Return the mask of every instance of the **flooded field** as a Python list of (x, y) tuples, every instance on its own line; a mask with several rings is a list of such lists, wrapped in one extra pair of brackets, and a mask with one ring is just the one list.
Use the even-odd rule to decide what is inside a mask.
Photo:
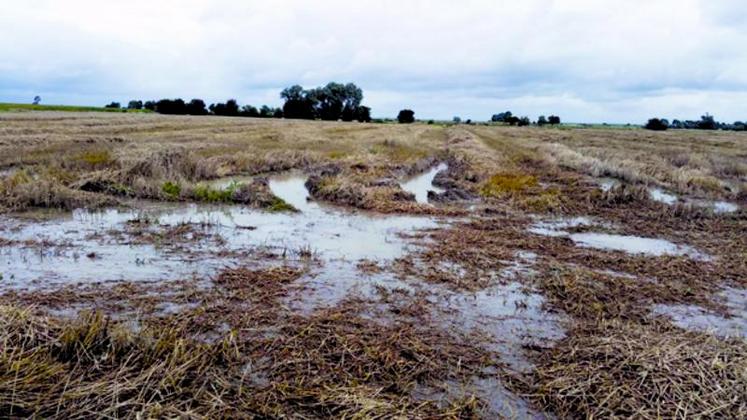
[[(744, 375), (747, 364), (747, 170), (741, 158), (747, 151), (747, 136), (731, 133), (683, 134), (675, 145), (666, 137), (637, 130), (590, 130), (465, 126), (359, 124), (144, 115), (18, 114), (0, 114), (0, 341), (10, 350), (0, 362), (0, 411), (27, 417), (94, 411), (113, 417), (377, 417), (454, 418), (681, 417), (682, 413), (735, 418), (746, 416)], [(691, 167), (682, 164), (682, 153), (694, 156)], [(701, 398), (687, 397), (696, 388)]]

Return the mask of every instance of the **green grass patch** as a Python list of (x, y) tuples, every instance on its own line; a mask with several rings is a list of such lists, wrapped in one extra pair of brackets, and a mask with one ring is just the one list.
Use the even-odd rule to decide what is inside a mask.
[(516, 174), (495, 174), (485, 182), (481, 189), (482, 195), (488, 197), (500, 197), (509, 194), (514, 194), (522, 192), (530, 188), (538, 186), (538, 182), (536, 177), (530, 175)]
[(275, 197), (272, 203), (268, 206), (266, 210), (270, 212), (296, 212), (298, 211), (295, 207), (288, 203), (280, 197)]
[(193, 192), (194, 197), (196, 200), (211, 203), (228, 203), (233, 201), (233, 193), (242, 185), (234, 180), (229, 186), (224, 189), (217, 189), (213, 188), (208, 185), (201, 184), (196, 186)]
[(42, 105), (11, 103), (0, 103), (0, 112), (11, 112), (34, 111), (53, 111), (76, 112), (113, 112), (146, 113), (150, 113), (153, 111), (147, 110), (134, 110), (122, 108), (118, 109), (114, 108), (110, 108), (89, 106), (57, 105)]
[(108, 150), (93, 150), (84, 152), (78, 155), (77, 159), (93, 167), (98, 167), (107, 166), (113, 163), (114, 159), (111, 154)]
[(181, 192), (181, 186), (171, 181), (168, 181), (163, 184), (162, 188), (162, 192), (170, 198), (174, 199), (178, 198)]

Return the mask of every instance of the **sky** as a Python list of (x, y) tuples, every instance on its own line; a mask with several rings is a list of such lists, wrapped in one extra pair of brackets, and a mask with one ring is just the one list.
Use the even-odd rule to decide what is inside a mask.
[(355, 83), (364, 90), (364, 102), (376, 117), (394, 117), (401, 108), (412, 108), (419, 119), (489, 119), (492, 114), (507, 110), (531, 117), (554, 114), (573, 122), (642, 123), (652, 116), (696, 120), (706, 111), (725, 121), (747, 120), (747, 15), (743, 11), (743, 0), (377, 0), (260, 0), (126, 0), (0, 0), (0, 102), (29, 102), (38, 94), (46, 104), (102, 105), (109, 102), (170, 97), (201, 98), (209, 103), (235, 97), (241, 104), (280, 106), (281, 89), (297, 83), (310, 88), (334, 81)]

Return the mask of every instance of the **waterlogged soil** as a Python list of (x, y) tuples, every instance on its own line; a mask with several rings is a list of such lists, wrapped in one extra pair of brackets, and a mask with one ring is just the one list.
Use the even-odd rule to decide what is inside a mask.
[(584, 217), (536, 222), (528, 231), (538, 235), (554, 237), (566, 237), (570, 239), (578, 246), (606, 250), (621, 251), (631, 254), (640, 254), (654, 256), (661, 256), (666, 255), (679, 256), (684, 255), (697, 260), (709, 260), (708, 256), (688, 245), (676, 244), (664, 239), (596, 232), (570, 232), (571, 229), (580, 227), (593, 226), (594, 222)]
[[(0, 248), (0, 264), (4, 279), (3, 287), (26, 287), (50, 283), (155, 280), (167, 280), (210, 275), (224, 266), (261, 258), (268, 252), (287, 258), (313, 257), (324, 262), (344, 260), (352, 264), (362, 259), (387, 260), (400, 256), (410, 246), (400, 235), (420, 229), (435, 227), (444, 222), (428, 217), (398, 216), (384, 216), (324, 206), (309, 201), (303, 177), (291, 176), (271, 180), (270, 187), (275, 194), (301, 211), (270, 213), (241, 206), (188, 204), (136, 203), (138, 210), (112, 209), (94, 212), (83, 210), (57, 216), (48, 212), (24, 215), (24, 219), (0, 216), (0, 237), (12, 243), (21, 242), (26, 246), (8, 246)], [(183, 234), (175, 238), (168, 236), (180, 227)]]
[(723, 338), (740, 337), (747, 339), (747, 289), (727, 287), (715, 296), (726, 308), (726, 314), (719, 314), (696, 305), (655, 305), (653, 309), (654, 314), (670, 318), (674, 324), (682, 328), (694, 331), (708, 332)]
[[(270, 191), (298, 210), (274, 213), (236, 205), (187, 204), (140, 201), (128, 203), (129, 207), (90, 211), (82, 209), (67, 213), (47, 211), (0, 215), (0, 292), (11, 295), (39, 291), (52, 300), (57, 290), (74, 295), (107, 284), (129, 289), (131, 283), (145, 284), (143, 301), (153, 298), (152, 307), (161, 317), (197, 309), (197, 303), (174, 291), (175, 301), (168, 299), (171, 290), (192, 285), (207, 288), (219, 288), (219, 274), (228, 268), (247, 267), (254, 269), (274, 268), (298, 270), (274, 302), (290, 313), (310, 317), (323, 311), (357, 302), (368, 319), (389, 327), (403, 320), (430, 320), (432, 327), (475, 337), (474, 345), (496, 354), (504, 374), (531, 375), (536, 368), (531, 355), (560, 344), (574, 327), (570, 312), (553, 308), (541, 289), (537, 270), (546, 269), (538, 236), (569, 239), (565, 247), (586, 252), (613, 251), (643, 257), (681, 256), (696, 262), (712, 262), (712, 257), (692, 246), (660, 238), (620, 234), (618, 225), (587, 217), (533, 218), (510, 236), (519, 249), (498, 259), (474, 250), (477, 260), (493, 259), (497, 269), (480, 268), (477, 280), (473, 268), (445, 258), (429, 268), (431, 274), (459, 280), (457, 284), (480, 284), (480, 288), (460, 287), (426, 280), (425, 275), (402, 274), (394, 268), (399, 258), (413, 255), (416, 273), (427, 264), (416, 253), (428, 246), (428, 231), (452, 229), (459, 220), (442, 217), (376, 214), (316, 202), (309, 197), (303, 173), (289, 173), (269, 178)], [(723, 314), (695, 304), (659, 304), (651, 306), (652, 316), (667, 319), (680, 328), (711, 333), (720, 337), (747, 337), (747, 289), (726, 288), (716, 296), (727, 310)], [(487, 371), (469, 383), (446, 383), (437, 388), (416, 387), (417, 399), (448, 401), (469, 390), (486, 402), (487, 417), (543, 418), (520, 393), (510, 390), (498, 372)], [(437, 173), (447, 168), (442, 164), (399, 184), (414, 195), (418, 203), (428, 203), (428, 191), (443, 192), (432, 184)], [(82, 301), (54, 307), (52, 315), (71, 318), (87, 305)], [(655, 281), (612, 270), (596, 270), (599, 274), (629, 281)], [(209, 186), (219, 189), (253, 180), (246, 177), (215, 180)], [(651, 199), (671, 205), (679, 198), (660, 190), (651, 190)], [(207, 341), (231, 330), (225, 324), (205, 336)], [(520, 250), (522, 235), (531, 237), (532, 252)], [(600, 183), (605, 192), (613, 189), (617, 181), (609, 179)], [(712, 203), (715, 210), (732, 211), (728, 203)]]
[(436, 193), (441, 193), (445, 191), (441, 188), (437, 187), (433, 185), (433, 181), (437, 174), (449, 168), (446, 164), (442, 163), (432, 168), (423, 174), (417, 175), (402, 183), (401, 186), (405, 191), (410, 192), (414, 194), (418, 203), (428, 203), (428, 191), (433, 191)]

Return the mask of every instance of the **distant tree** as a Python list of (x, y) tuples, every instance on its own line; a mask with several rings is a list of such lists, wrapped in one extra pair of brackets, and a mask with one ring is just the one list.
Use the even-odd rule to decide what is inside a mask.
[(284, 118), (319, 119), (334, 121), (338, 120), (353, 121), (359, 113), (363, 96), (362, 90), (353, 83), (344, 84), (330, 81), (326, 86), (309, 89), (305, 89), (299, 85), (294, 85), (283, 90), (280, 95), (285, 102), (283, 106)]
[(315, 108), (317, 103), (317, 99), (313, 95), (309, 95), (300, 85), (294, 85), (283, 90), (280, 95), (285, 101), (283, 108), (283, 113), (285, 118), (296, 119), (316, 119), (316, 113)]
[(276, 112), (275, 108), (270, 107), (266, 105), (263, 105), (260, 109), (259, 113), (259, 117), (264, 118), (273, 118)]
[(37, 96), (34, 97), (33, 101), (33, 105), (39, 105), (42, 99), (41, 97), (37, 95)]
[(647, 123), (644, 127), (645, 129), (657, 131), (663, 131), (668, 130), (669, 126), (666, 120), (664, 120), (657, 118), (651, 118), (653, 119), (649, 119)]
[(182, 99), (178, 98), (179, 99), (162, 99), (157, 102), (155, 106), (155, 111), (162, 114), (179, 115), (186, 115), (186, 104)]
[(561, 121), (560, 117), (555, 115), (552, 115), (548, 117), (548, 123), (552, 125), (557, 125), (561, 123)]
[(415, 121), (414, 115), (415, 115), (414, 111), (413, 111), (409, 109), (404, 109), (400, 111), (399, 112), (397, 118), (398, 122), (402, 124), (407, 123), (414, 123)]
[(512, 116), (505, 117), (503, 121), (504, 122), (512, 126), (517, 125), (519, 124), (520, 120), (520, 118), (516, 116), (510, 115)]
[(156, 102), (152, 100), (149, 100), (145, 102), (143, 106), (145, 110), (155, 111), (156, 109)]
[(341, 116), (341, 120), (343, 121), (350, 122), (356, 119), (356, 109), (348, 106), (345, 106), (342, 111)]
[(239, 115), (243, 117), (252, 117), (257, 118), (261, 115), (260, 114), (259, 110), (255, 107), (251, 105), (243, 105), (239, 111)]
[(741, 121), (736, 121), (732, 126), (734, 131), (743, 131), (747, 130), (747, 124)]
[(274, 118), (284, 118), (284, 113), (282, 108), (275, 108), (273, 115)]
[(684, 128), (684, 123), (677, 119), (674, 119), (670, 125), (670, 128), (675, 129), (680, 129)]
[(143, 102), (140, 100), (130, 100), (127, 107), (129, 109), (135, 110), (139, 110), (143, 108)]
[(356, 111), (356, 120), (360, 122), (367, 122), (365, 123), (371, 122), (371, 108), (366, 106), (359, 106)]
[(714, 117), (707, 113), (703, 115), (697, 125), (697, 128), (705, 130), (716, 130), (718, 127), (718, 123), (716, 122)]
[(206, 103), (201, 99), (193, 98), (190, 102), (186, 104), (185, 109), (186, 114), (191, 115), (207, 115), (208, 111), (206, 107)]
[(518, 119), (517, 125), (521, 127), (524, 126), (529, 126), (531, 123), (530, 119), (526, 116), (525, 116)]
[(460, 124), (462, 120), (461, 119), (459, 116), (455, 116), (452, 121), (456, 124)]
[(105, 104), (105, 108), (114, 109), (119, 109), (121, 108), (121, 104), (118, 102), (112, 102), (106, 105)]
[(538, 117), (537, 124), (539, 126), (543, 126), (548, 124), (548, 122), (547, 118), (543, 115), (542, 115)]
[(494, 122), (509, 122), (509, 121), (513, 116), (512, 112), (510, 111), (506, 111), (498, 114), (494, 114), (491, 118), (491, 121)]
[(228, 99), (225, 103), (221, 103), (211, 104), (209, 108), (211, 112), (215, 115), (222, 116), (239, 116), (239, 105), (235, 99)]

